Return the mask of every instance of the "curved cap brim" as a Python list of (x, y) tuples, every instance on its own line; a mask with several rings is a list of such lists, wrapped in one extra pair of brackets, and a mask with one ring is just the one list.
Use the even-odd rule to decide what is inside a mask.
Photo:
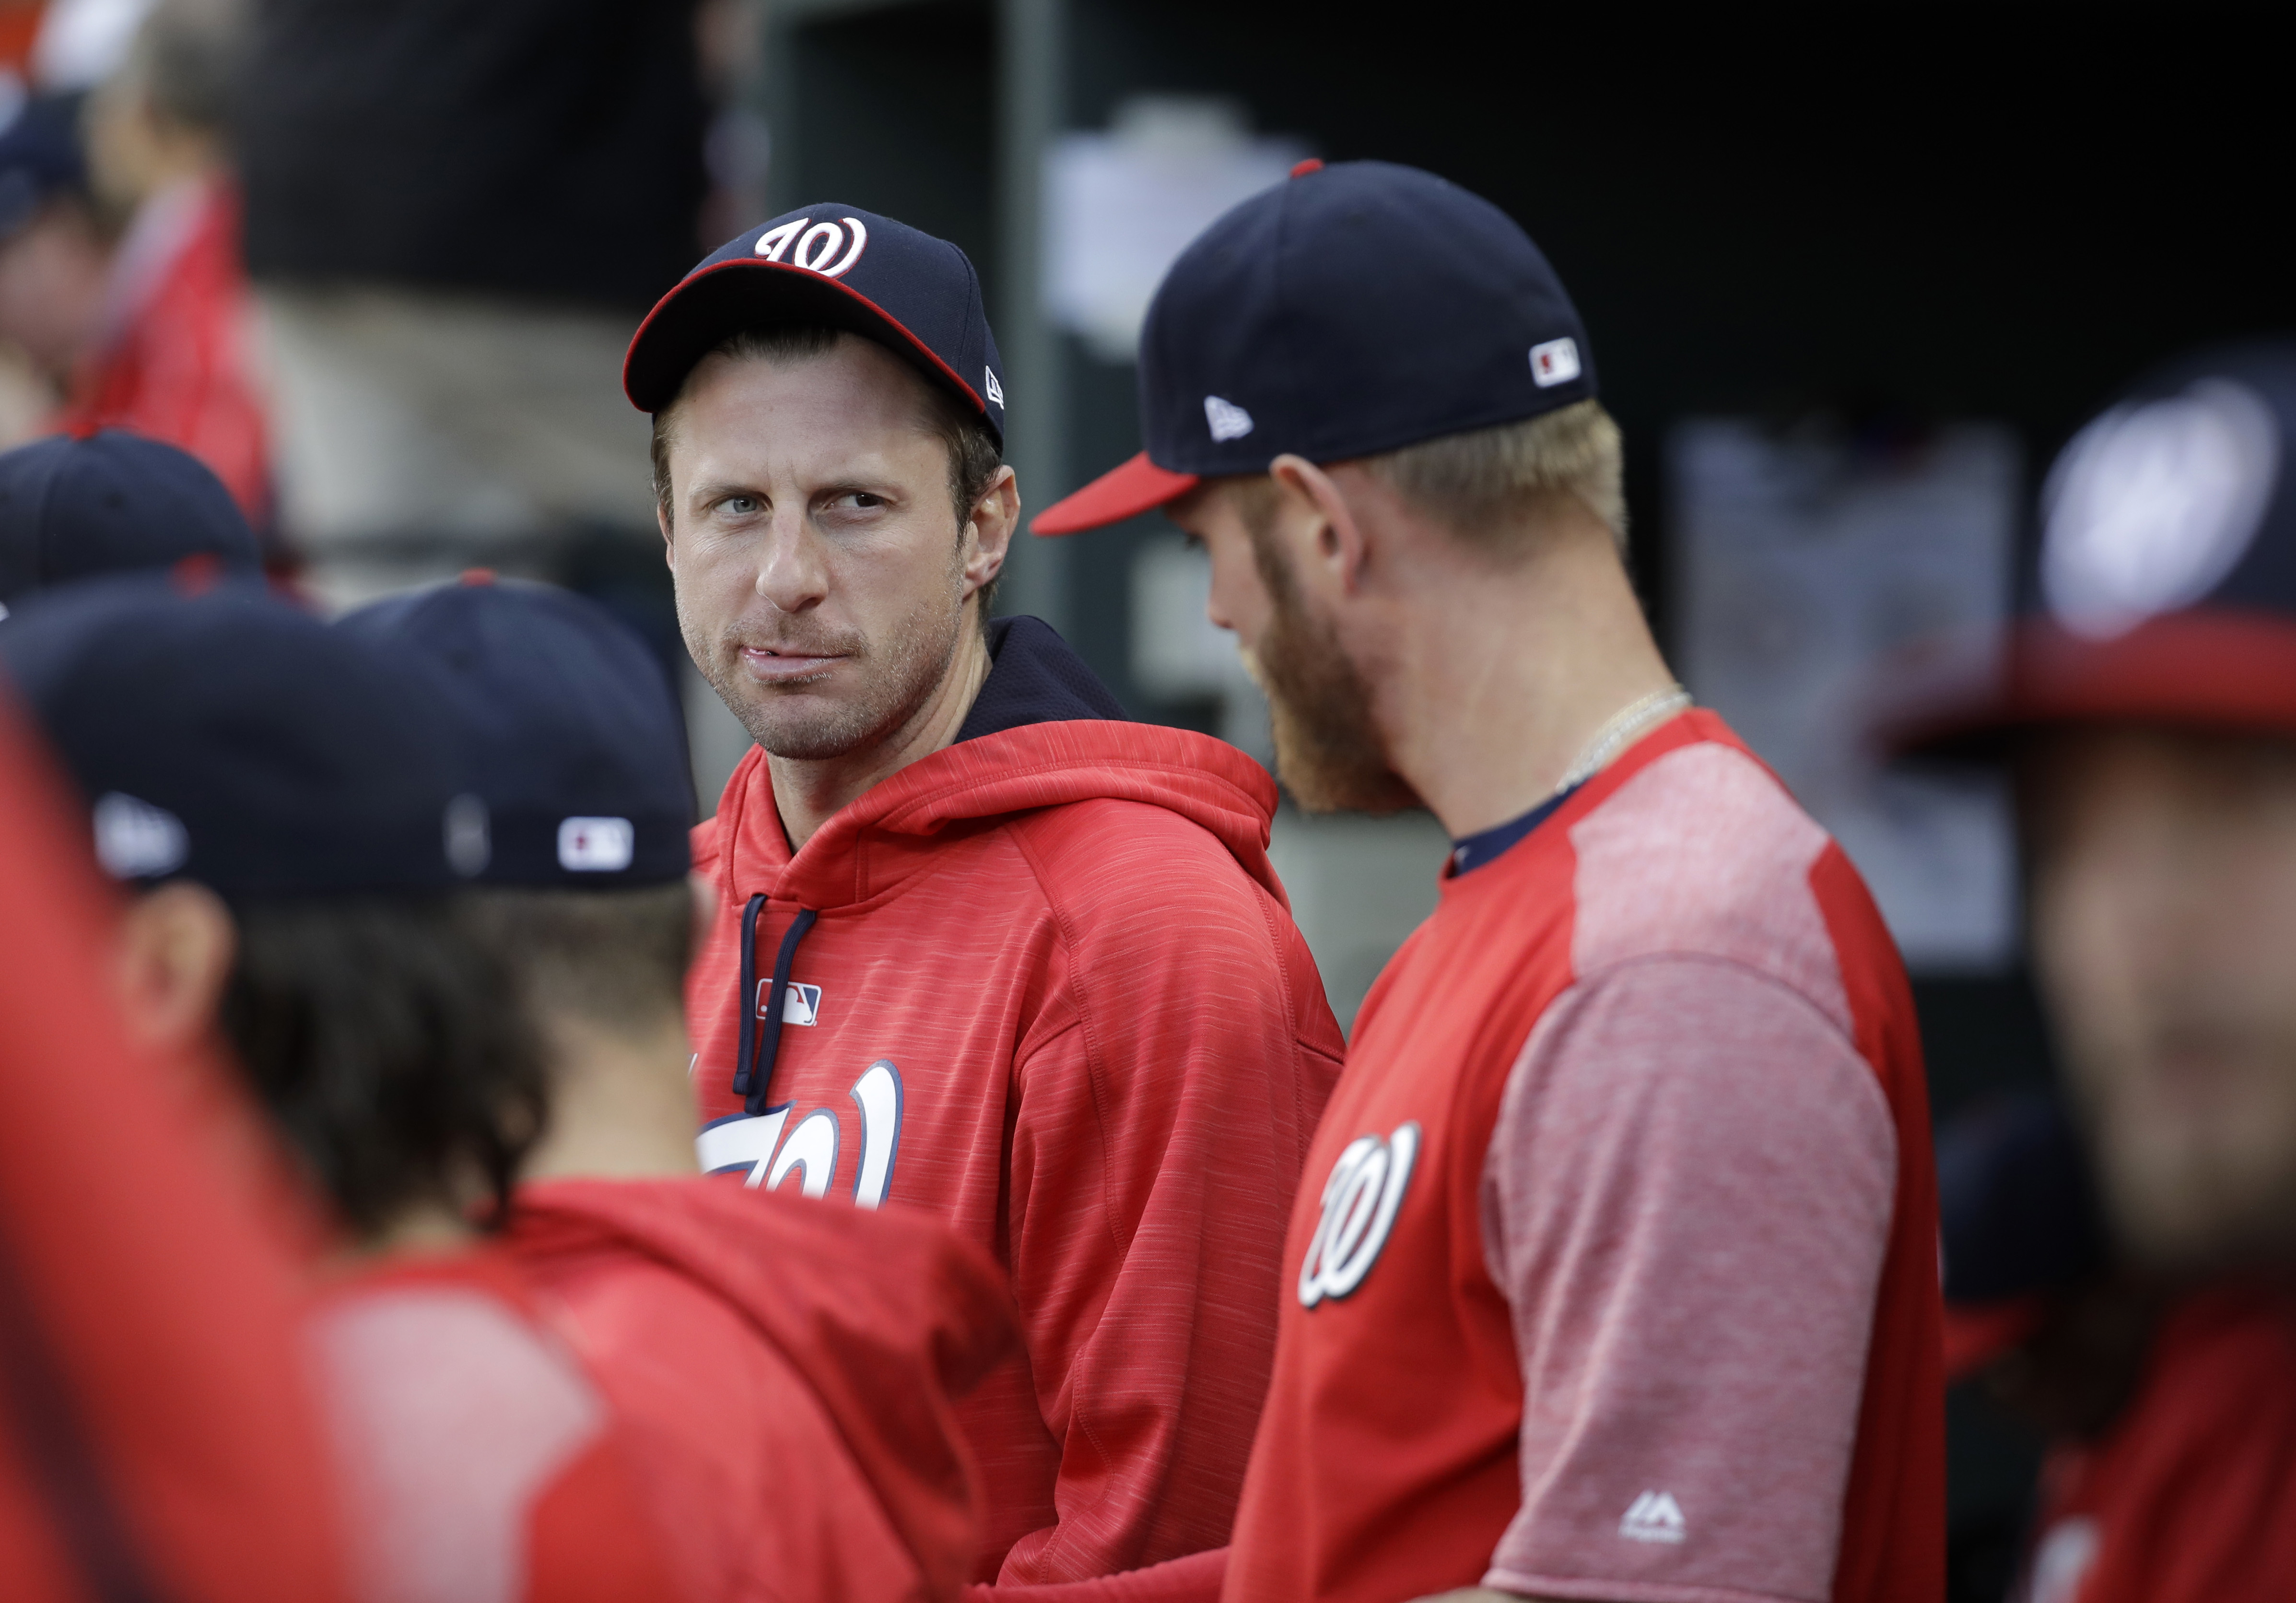
[(2010, 637), (2005, 671), (1958, 676), (1951, 688), (1937, 685), (1904, 695), (1874, 724), (1884, 753), (1899, 759), (1981, 761), (2001, 758), (2020, 736), (2050, 727), (2083, 723), (2146, 723), (2296, 735), (2296, 621), (2274, 613), (2209, 608), (2155, 618), (2117, 637), (2101, 640), (2075, 636), (2052, 622), (2030, 622)]
[(1039, 537), (1062, 536), (1115, 523), (1164, 506), (1199, 484), (1199, 475), (1170, 472), (1154, 465), (1144, 451), (1039, 513), (1029, 524), (1031, 533)]

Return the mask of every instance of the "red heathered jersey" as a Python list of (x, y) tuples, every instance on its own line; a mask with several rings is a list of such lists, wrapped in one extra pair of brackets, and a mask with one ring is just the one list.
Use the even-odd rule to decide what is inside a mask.
[[(1849, 862), (1712, 714), (1690, 712), (1646, 736), (1488, 866), (1445, 878), (1439, 906), (1382, 974), (1357, 1021), (1347, 1070), (1310, 1155), (1287, 1246), (1277, 1364), (1238, 1520), (1224, 1595), (1235, 1603), (1391, 1602), (1484, 1583), (1523, 1593), (1660, 1603), (1783, 1597), (1931, 1603), (1943, 1592), (1943, 1434), (1933, 1178), (1915, 1018), (1896, 950)], [(1736, 1051), (1733, 1024), (1753, 1016), (1806, 1027), (1799, 1056)], [(1727, 1004), (1685, 1030), (1664, 999), (1669, 990)], [(1802, 1238), (1857, 1245), (1808, 1276)], [(1842, 1134), (1853, 1195), (1829, 1190)], [(1638, 999), (1606, 1020), (1603, 995)], [(1808, 1370), (1833, 1376), (1810, 1403)]]
[(2170, 1312), (2156, 1338), (2138, 1393), (2100, 1442), (2054, 1452), (2044, 1476), (2044, 1509), (2023, 1599), (2030, 1603), (2275, 1603), (2296, 1597), (2296, 1299), (2284, 1286), (2229, 1284), (2193, 1295)]
[[(1265, 770), (1230, 746), (1193, 733), (1087, 718), (1015, 727), (962, 741), (891, 776), (828, 821), (791, 859), (761, 752), (750, 752), (695, 838), (697, 869), (715, 880), (721, 910), (688, 986), (705, 1168), (875, 1205), (881, 1200), (931, 1209), (996, 1257), (1012, 1279), (1026, 1349), (959, 1406), (987, 1485), (988, 1531), (973, 1578), (1025, 1584), (1084, 1579), (1218, 1547), (1226, 1540), (1268, 1372), (1284, 1219), (1344, 1046), (1265, 851), (1276, 793)], [(793, 938), (778, 1048), (755, 1116), (732, 1089), (742, 1027), (764, 1006), (775, 958)], [(742, 986), (742, 924), (756, 898), (752, 982)], [(1007, 643), (998, 667), (1023, 666)]]
[(169, 1092), (186, 1070), (134, 1046), (120, 1025), (111, 986), (110, 889), (97, 882), (76, 804), (0, 695), (0, 1596), (19, 1603), (103, 1596), (326, 1602), (347, 1595), (334, 1492), (319, 1416), (304, 1391), (298, 1269), (218, 1152)]
[(496, 1245), (466, 1252), (402, 1254), (365, 1264), (320, 1297), (309, 1320), (310, 1373), (329, 1421), (358, 1603), (401, 1603), (416, 1599), (462, 1603), (617, 1603), (640, 1599), (699, 1603), (679, 1588), (619, 1424), (547, 1307)]
[[(694, 1179), (551, 1180), (521, 1188), (509, 1243), (522, 1269), (564, 1306), (579, 1335), (582, 1357), (614, 1409), (633, 1464), (693, 1603), (836, 1599), (847, 1603), (951, 1603), (979, 1549), (980, 1486), (952, 1404), (1014, 1344), (1008, 1294), (988, 1256), (919, 1212), (872, 1213)], [(857, 1286), (854, 1264), (873, 1271)]]

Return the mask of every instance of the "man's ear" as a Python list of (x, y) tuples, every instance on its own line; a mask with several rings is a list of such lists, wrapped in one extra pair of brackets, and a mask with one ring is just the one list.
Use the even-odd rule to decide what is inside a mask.
[(210, 889), (181, 880), (161, 885), (130, 902), (121, 921), (115, 968), (117, 992), (130, 1032), (141, 1041), (176, 1049), (194, 1048), (215, 1033), (222, 995), (236, 958), (236, 929), (228, 908)]
[(676, 555), (673, 522), (670, 508), (657, 500), (656, 510), (658, 526), (664, 540), (666, 563), (674, 571), (676, 564)]
[(1365, 533), (1348, 498), (1328, 473), (1302, 456), (1288, 453), (1274, 458), (1267, 471), (1282, 494), (1277, 515), (1279, 529), (1290, 523), (1295, 541), (1295, 571), (1320, 573), (1346, 595), (1357, 592), (1369, 554)]
[(1015, 472), (1009, 464), (1001, 466), (988, 488), (974, 504), (965, 532), (967, 598), (996, 579), (1008, 556), (1012, 541), (1018, 530), (1021, 506)]

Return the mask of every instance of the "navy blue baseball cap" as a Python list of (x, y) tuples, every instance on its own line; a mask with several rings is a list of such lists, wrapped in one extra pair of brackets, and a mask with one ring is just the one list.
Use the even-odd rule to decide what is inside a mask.
[(379, 602), (344, 617), (335, 627), (350, 636), (395, 645), (424, 660), (455, 707), (464, 785), (486, 802), (491, 828), (489, 861), (476, 878), (491, 884), (603, 889), (680, 881), (689, 871), (693, 801), (682, 711), (659, 662), (636, 635), (599, 604), (557, 588), (472, 574), (463, 581)]
[(486, 863), (488, 830), (483, 803), (464, 792), (442, 735), (454, 711), (416, 664), (331, 628), (248, 580), (222, 580), (192, 595), (168, 576), (142, 574), (86, 581), (32, 599), (0, 634), (0, 665), (90, 804), (94, 857), (115, 879), (144, 884), (189, 877), (233, 900), (443, 892), (466, 884)]
[(1234, 206), (1182, 251), (1154, 295), (1142, 335), (1138, 378), (1145, 451), (1037, 515), (1029, 527), (1037, 536), (1071, 534), (1160, 507), (1208, 476), (1263, 473), (1275, 456), (1292, 452), (1320, 464), (1373, 455), (1436, 438), (1529, 418), (1596, 395), (1595, 369), (1583, 325), (1558, 276), (1525, 232), (1496, 206), (1426, 171), (1383, 162), (1300, 163), (1290, 179)]
[(224, 571), (254, 572), (262, 565), (256, 535), (218, 478), (199, 460), (176, 447), (120, 431), (107, 430), (82, 437), (60, 434), (0, 453), (0, 609), (12, 607), (35, 591), (92, 575), (166, 567), (192, 555), (210, 558)]
[(2047, 478), (2021, 562), (2016, 621), (1988, 650), (1900, 689), (1875, 718), (1884, 744), (1900, 754), (1961, 758), (1997, 756), (2020, 732), (2072, 722), (2152, 722), (2296, 735), (2296, 339), (2218, 347), (2170, 363), (2134, 385), (2066, 445)]
[(82, 91), (69, 94), (35, 96), (22, 103), (0, 131), (0, 243), (12, 239), (28, 226), (51, 196), (67, 193), (85, 194), (88, 181), (80, 136), (80, 118), (86, 96)]
[(695, 365), (725, 339), (746, 329), (791, 321), (822, 323), (873, 339), (907, 360), (929, 380), (982, 416), (1002, 448), (1004, 416), (1004, 375), (976, 272), (959, 247), (888, 218), (838, 203), (824, 202), (783, 214), (737, 236), (707, 257), (657, 303), (635, 334), (623, 366), (626, 395), (642, 411), (658, 412), (674, 400)]

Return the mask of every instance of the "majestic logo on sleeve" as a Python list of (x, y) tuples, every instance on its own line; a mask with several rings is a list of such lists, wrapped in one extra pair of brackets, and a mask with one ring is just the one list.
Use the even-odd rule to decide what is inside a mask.
[(1686, 1538), (1686, 1522), (1678, 1503), (1669, 1492), (1646, 1490), (1635, 1500), (1620, 1522), (1619, 1535), (1637, 1541), (1673, 1545), (1682, 1543)]
[(1386, 1139), (1366, 1134), (1350, 1142), (1336, 1162), (1322, 1194), (1320, 1220), (1306, 1251), (1297, 1291), (1302, 1307), (1312, 1310), (1326, 1298), (1344, 1299), (1358, 1288), (1382, 1253), (1411, 1178), (1421, 1138), (1418, 1123), (1407, 1121)]

